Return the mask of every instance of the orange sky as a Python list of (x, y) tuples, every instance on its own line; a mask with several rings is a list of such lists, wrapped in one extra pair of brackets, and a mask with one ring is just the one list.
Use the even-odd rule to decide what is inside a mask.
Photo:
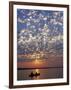
[(56, 58), (50, 57), (47, 61), (43, 61), (35, 60), (31, 62), (32, 61), (28, 62), (22, 62), (24, 61), (20, 62), (17, 63), (19, 69), (20, 68), (41, 68), (54, 67), (62, 67), (63, 65), (63, 58), (61, 57), (57, 58), (56, 56)]

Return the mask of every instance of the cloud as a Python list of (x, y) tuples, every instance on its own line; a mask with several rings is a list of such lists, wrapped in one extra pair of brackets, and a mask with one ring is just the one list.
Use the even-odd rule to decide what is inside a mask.
[(55, 19), (51, 19), (50, 22), (52, 24), (57, 25), (57, 24), (62, 26), (63, 24), (63, 23)]
[(26, 20), (25, 19), (23, 20), (18, 17), (18, 20), (16, 20), (20, 23), (24, 23), (22, 24), (26, 23)]
[[(63, 36), (61, 32), (63, 32), (63, 27), (62, 29), (63, 25), (63, 16), (61, 16), (61, 12), (52, 12), (54, 11), (50, 12), (46, 11), (42, 11), (42, 14), (41, 11), (32, 10), (29, 10), (25, 11), (24, 9), (22, 16), (26, 15), (25, 16), (25, 18), (22, 18), (21, 16), (17, 19), (20, 24), (19, 25), (20, 28), (22, 26), (21, 24), (23, 24), (23, 28), (22, 30), (19, 30), (18, 35), (18, 46), (25, 51), (29, 51), (27, 52), (33, 51), (33, 52), (38, 48), (40, 49), (38, 50), (43, 50), (45, 46), (46, 50), (47, 50), (49, 49), (48, 44), (53, 48), (51, 49), (56, 49), (52, 46), (54, 45), (52, 44), (63, 43)], [(38, 13), (36, 12), (38, 11)]]

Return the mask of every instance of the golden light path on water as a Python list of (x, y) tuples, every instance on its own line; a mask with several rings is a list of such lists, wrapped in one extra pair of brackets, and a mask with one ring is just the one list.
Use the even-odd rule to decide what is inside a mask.
[[(39, 57), (34, 60), (34, 64), (38, 66), (39, 64), (39, 67), (42, 63), (43, 65), (42, 60), (39, 60), (40, 57)], [(38, 69), (34, 69), (33, 71), (34, 75), (35, 73), (39, 73), (40, 74), (40, 69), (36, 68)], [(38, 80), (40, 76), (40, 75), (36, 76), (32, 78), (35, 80), (36, 78)]]

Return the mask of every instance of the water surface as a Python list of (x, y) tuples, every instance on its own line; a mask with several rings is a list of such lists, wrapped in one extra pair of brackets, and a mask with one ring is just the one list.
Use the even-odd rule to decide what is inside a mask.
[[(33, 80), (46, 79), (52, 79), (59, 78), (63, 78), (63, 68), (61, 67), (57, 68), (59, 67), (55, 68), (51, 68), (41, 69), (18, 69), (17, 72), (17, 80)], [(39, 72), (41, 74), (38, 76), (30, 77), (28, 76), (32, 73), (30, 72)]]

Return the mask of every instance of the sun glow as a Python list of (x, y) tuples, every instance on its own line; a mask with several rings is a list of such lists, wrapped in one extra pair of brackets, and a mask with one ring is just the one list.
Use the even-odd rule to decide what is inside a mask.
[(35, 64), (39, 64), (40, 63), (38, 59), (36, 59), (35, 62)]

